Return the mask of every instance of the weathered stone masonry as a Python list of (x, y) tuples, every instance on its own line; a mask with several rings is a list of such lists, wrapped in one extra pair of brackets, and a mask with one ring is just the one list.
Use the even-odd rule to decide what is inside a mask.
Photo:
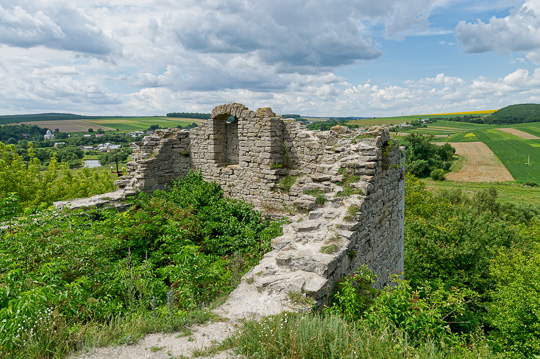
[(253, 112), (239, 103), (216, 106), (207, 122), (189, 132), (175, 129), (157, 130), (155, 135), (145, 137), (139, 151), (127, 168), (128, 174), (116, 182), (122, 190), (150, 192), (167, 187), (174, 179), (185, 176), (190, 169), (201, 171), (205, 179), (220, 183), (226, 195), (252, 203), (256, 208), (274, 215), (287, 215), (291, 223), (284, 227), (284, 234), (272, 241), (273, 251), (265, 255), (261, 263), (249, 272), (224, 306), (229, 314), (242, 316), (248, 313), (270, 314), (284, 310), (290, 305), (289, 292), (301, 292), (313, 298), (319, 307), (324, 304), (336, 280), (365, 263), (379, 275), (378, 286), (389, 284), (390, 276), (403, 270), (404, 175), (402, 150), (391, 141), (387, 130), (380, 128), (371, 129), (366, 132), (352, 132), (342, 126), (323, 132), (308, 131), (304, 125), (292, 119), (282, 119), (266, 107)]

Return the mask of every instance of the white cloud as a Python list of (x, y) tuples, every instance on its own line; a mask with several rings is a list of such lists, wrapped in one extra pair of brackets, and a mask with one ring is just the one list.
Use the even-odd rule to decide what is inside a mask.
[(16, 2), (8, 1), (0, 5), (0, 43), (12, 46), (27, 48), (39, 46), (72, 51), (95, 56), (106, 56), (116, 51), (117, 43), (111, 38), (105, 35), (92, 19), (86, 15), (81, 8), (63, 2), (53, 3), (42, 0), (25, 0)]
[(509, 54), (515, 51), (521, 51), (526, 52), (529, 59), (537, 64), (540, 64), (540, 2), (537, 0), (526, 0), (518, 10), (503, 18), (492, 17), (487, 24), (480, 20), (475, 23), (468, 23), (462, 20), (456, 27), (456, 37), (468, 53), (481, 53), (491, 51), (495, 51), (505, 54)]
[[(455, 0), (361, 0), (336, 2), (331, 0), (182, 0), (181, 5), (171, 0), (70, 0), (3, 0), (0, 6), (0, 75), (3, 85), (0, 89), (0, 112), (7, 113), (66, 111), (84, 114), (161, 114), (177, 111), (209, 112), (218, 103), (241, 102), (252, 108), (269, 105), (278, 113), (292, 112), (315, 115), (396, 115), (407, 109), (410, 114), (485, 108), (495, 108), (496, 104), (520, 99), (527, 90), (527, 99), (540, 95), (537, 89), (540, 74), (519, 70), (496, 79), (477, 78), (473, 80), (438, 73), (418, 80), (412, 73), (409, 81), (389, 83), (361, 80), (354, 82), (334, 73), (339, 69), (349, 70), (381, 56), (385, 39), (398, 39), (412, 35), (426, 35), (440, 32), (429, 23), (430, 14)], [(464, 34), (486, 36), (484, 27), (492, 24), (463, 24)], [(502, 21), (518, 33), (517, 12)], [(527, 53), (528, 58), (540, 57), (540, 52), (532, 48)], [(503, 44), (495, 41), (494, 50), (501, 51)]]
[[(0, 69), (0, 78), (2, 78), (2, 86), (0, 86), (0, 107), (6, 113), (49, 112), (53, 111), (62, 112), (67, 111), (88, 113), (94, 111), (98, 112), (106, 106), (117, 106), (123, 103), (122, 95), (114, 94), (103, 85), (104, 79), (101, 75), (94, 75), (83, 70), (84, 66), (78, 68), (74, 66), (60, 65), (52, 65), (46, 61), (28, 56), (31, 50), (21, 50), (13, 59), (3, 60)], [(58, 55), (58, 51), (52, 50), (46, 50), (41, 54), (45, 57)], [(0, 47), (0, 52), (6, 48)]]

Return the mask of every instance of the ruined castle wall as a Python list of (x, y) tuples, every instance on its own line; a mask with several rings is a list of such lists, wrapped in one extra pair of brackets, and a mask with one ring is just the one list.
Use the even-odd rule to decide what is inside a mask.
[[(244, 200), (253, 204), (260, 209), (277, 208), (283, 210), (283, 199), (278, 190), (277, 184), (282, 176), (283, 171), (279, 165), (283, 160), (283, 147), (280, 140), (282, 136), (282, 120), (275, 117), (267, 117), (265, 112), (257, 113), (242, 107), (231, 105), (222, 105), (215, 108), (210, 119), (199, 127), (191, 130), (190, 136), (191, 140), (190, 149), (193, 169), (201, 171), (205, 179), (219, 182), (227, 196)], [(232, 115), (237, 119), (229, 124), (226, 120)], [(237, 125), (236, 129), (231, 126)]]
[(134, 155), (135, 162), (128, 164), (128, 174), (116, 183), (122, 188), (149, 192), (166, 187), (174, 179), (185, 176), (190, 168), (202, 172), (204, 178), (220, 183), (226, 195), (252, 203), (256, 208), (271, 214), (290, 217), (291, 223), (284, 227), (284, 234), (272, 241), (273, 250), (250, 272), (252, 281), (243, 282), (244, 289), (287, 301), (286, 291), (306, 292), (320, 307), (324, 304), (336, 280), (365, 263), (379, 275), (378, 286), (390, 283), (390, 276), (403, 270), (404, 173), (403, 152), (390, 138), (388, 131), (381, 128), (354, 132), (339, 126), (324, 132), (310, 131), (302, 124), (290, 119), (281, 119), (268, 108), (251, 111), (241, 104), (228, 104), (215, 107), (210, 119), (190, 132), (173, 129), (156, 131), (155, 135), (145, 137), (139, 152)]
[(128, 163), (126, 168), (128, 173), (114, 183), (121, 189), (141, 191), (150, 193), (160, 189), (164, 189), (176, 179), (184, 177), (188, 172), (191, 167), (191, 159), (189, 153), (190, 140), (188, 131), (166, 130), (157, 130), (154, 135), (145, 137), (138, 150), (132, 154), (134, 161)]

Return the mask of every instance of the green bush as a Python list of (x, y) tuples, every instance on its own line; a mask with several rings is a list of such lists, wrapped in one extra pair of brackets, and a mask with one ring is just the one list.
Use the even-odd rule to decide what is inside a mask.
[[(406, 153), (405, 158), (407, 171), (417, 177), (424, 178), (430, 176), (433, 178), (434, 171), (439, 170), (445, 171), (449, 169), (452, 161), (455, 150), (451, 145), (447, 143), (441, 146), (432, 143), (433, 136), (428, 136), (417, 133), (411, 133), (400, 139), (400, 143), (406, 147)], [(436, 174), (437, 180), (443, 179), (440, 174)]]
[(536, 244), (531, 249), (525, 250), (515, 248), (510, 251), (503, 249), (499, 250), (496, 257), (491, 262), (490, 269), (496, 284), (493, 290), (489, 292), (491, 300), (487, 307), (488, 311), (487, 317), (490, 325), (493, 329), (489, 334), (489, 339), (495, 350), (503, 353), (506, 357), (517, 358), (531, 358), (540, 355), (540, 245)]
[(62, 356), (80, 344), (80, 338), (75, 337), (88, 325), (101, 325), (135, 315), (146, 317), (170, 312), (172, 316), (207, 305), (214, 299), (227, 294), (237, 286), (243, 273), (256, 263), (270, 247), (270, 239), (281, 233), (280, 224), (269, 220), (244, 203), (227, 200), (218, 184), (204, 182), (201, 175), (190, 173), (184, 181), (178, 181), (169, 191), (157, 191), (151, 195), (140, 195), (128, 211), (121, 213), (111, 210), (61, 213), (51, 210), (43, 211), (30, 217), (22, 217), (12, 223), (11, 230), (0, 230), (0, 358), (15, 352), (20, 357), (32, 357), (26, 349), (31, 342), (35, 343), (37, 327), (48, 327), (51, 331), (38, 334), (43, 338), (42, 357)]
[(375, 283), (376, 277), (366, 266), (361, 266), (353, 273), (339, 280), (335, 286), (331, 306), (326, 310), (332, 313), (336, 313), (343, 314), (346, 318), (353, 319), (358, 319), (362, 318), (364, 313), (373, 303), (379, 292), (371, 286)]
[(446, 289), (441, 281), (434, 282), (431, 287), (424, 287), (414, 290), (409, 283), (396, 277), (394, 281), (395, 287), (386, 287), (374, 301), (372, 306), (366, 311), (365, 317), (368, 322), (378, 326), (392, 325), (404, 332), (412, 342), (418, 344), (431, 339), (435, 340), (436, 342), (450, 344), (459, 342), (458, 337), (451, 332), (450, 323), (461, 320), (467, 309), (466, 305), (469, 297), (474, 294), (469, 291), (456, 288)]
[(433, 180), (440, 181), (444, 180), (445, 178), (444, 170), (442, 169), (433, 169), (435, 170), (431, 171), (430, 176)]

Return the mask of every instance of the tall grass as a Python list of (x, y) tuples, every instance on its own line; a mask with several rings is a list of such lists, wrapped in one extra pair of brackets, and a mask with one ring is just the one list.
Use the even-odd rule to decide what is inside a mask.
[(408, 340), (407, 336), (395, 328), (368, 324), (360, 321), (356, 322), (347, 321), (344, 317), (334, 314), (330, 315), (284, 313), (279, 315), (267, 317), (259, 321), (255, 320), (249, 321), (244, 324), (243, 332), (229, 339), (221, 345), (221, 349), (234, 348), (236, 352), (249, 358), (268, 359), (272, 358), (297, 359), (304, 358), (345, 359), (368, 358), (373, 359), (382, 358), (496, 358), (489, 350), (485, 342), (479, 339), (473, 340), (471, 344), (449, 345), (442, 343), (437, 343), (431, 340), (415, 345)]

